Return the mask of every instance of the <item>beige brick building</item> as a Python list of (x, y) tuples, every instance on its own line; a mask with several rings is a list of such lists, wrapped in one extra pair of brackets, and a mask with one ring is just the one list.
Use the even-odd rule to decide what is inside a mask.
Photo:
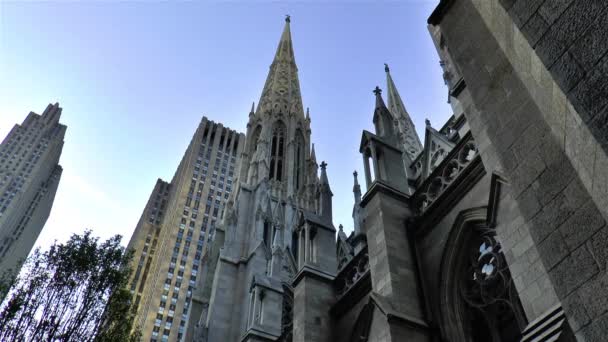
[(192, 293), (201, 270), (200, 261), (207, 244), (213, 240), (217, 221), (221, 215), (226, 202), (234, 190), (234, 182), (244, 141), (244, 135), (203, 117), (171, 181), (158, 180), (127, 247), (134, 249), (133, 272), (130, 286), (137, 309), (136, 325), (141, 329), (144, 341), (179, 341), (183, 339), (190, 312)]
[(22, 124), (14, 126), (0, 146), (0, 273), (10, 269), (17, 270), (21, 267), (20, 263), (28, 256), (49, 216), (62, 172), (59, 160), (64, 142), (66, 126), (59, 123), (62, 110), (56, 102), (48, 105), (42, 115), (30, 112)]

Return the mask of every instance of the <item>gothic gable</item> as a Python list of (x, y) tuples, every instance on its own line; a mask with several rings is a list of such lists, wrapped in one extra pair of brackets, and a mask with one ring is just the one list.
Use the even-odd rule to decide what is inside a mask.
[(425, 180), (452, 149), (455, 145), (449, 141), (447, 137), (430, 126), (430, 124), (427, 119), (427, 124), (425, 132), (425, 143), (421, 163), (422, 166), (421, 181)]

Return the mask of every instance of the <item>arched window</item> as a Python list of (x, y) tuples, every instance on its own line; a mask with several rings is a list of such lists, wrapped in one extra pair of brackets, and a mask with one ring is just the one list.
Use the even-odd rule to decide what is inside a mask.
[[(485, 225), (485, 209), (475, 209), (461, 213), (448, 239), (449, 242), (442, 262), (443, 277), (440, 303), (444, 324), (443, 329), (448, 340), (478, 342), (520, 342), (521, 332), (527, 326), (527, 321), (500, 245), (495, 236), (495, 231)], [(475, 217), (475, 222), (467, 221), (470, 217)]]
[(283, 170), (284, 165), (283, 164), (284, 157), (285, 131), (286, 131), (285, 126), (281, 121), (277, 121), (274, 125), (272, 130), (271, 153), (270, 170), (270, 174), (269, 179), (275, 179), (281, 182), (282, 178)]
[(292, 234), (291, 250), (295, 261), (296, 261), (296, 266), (297, 266), (299, 258), (298, 254), (299, 248), (298, 250), (299, 245), (298, 232), (295, 232), (295, 230)]
[(523, 311), (500, 245), (496, 240), (494, 230), (480, 225), (474, 228), (470, 241), (463, 251), (469, 255), (462, 255), (460, 274), (460, 295), (467, 308), (468, 314), (466, 318), (467, 324), (464, 330), (469, 333), (474, 341), (518, 342), (521, 338), (520, 332), (525, 328), (525, 322), (518, 322), (518, 317)]
[(303, 187), (305, 170), (304, 171), (305, 159), (305, 146), (304, 137), (301, 130), (297, 129), (295, 137), (295, 148), (294, 152), (295, 156), (294, 175), (294, 187), (297, 191), (302, 185)]

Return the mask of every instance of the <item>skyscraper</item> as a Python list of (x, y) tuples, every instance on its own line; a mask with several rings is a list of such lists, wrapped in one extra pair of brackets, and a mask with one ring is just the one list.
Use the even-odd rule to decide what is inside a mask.
[[(290, 29), (290, 21), (288, 16), (257, 108), (250, 113), (236, 192), (228, 201), (224, 215), (216, 230), (216, 238), (204, 258), (203, 279), (197, 286), (188, 333), (188, 339), (207, 341), (290, 341), (292, 334), (292, 306), (297, 305), (304, 311), (315, 305), (322, 305), (327, 298), (326, 293), (317, 292), (315, 298), (298, 297), (296, 293), (314, 291), (320, 281), (331, 278), (336, 271), (335, 244), (335, 229), (332, 223), (332, 195), (326, 172), (326, 163), (322, 162), (320, 176), (314, 148), (311, 144), (310, 114), (303, 107)], [(292, 281), (295, 276), (299, 281), (298, 285)]]
[(159, 179), (156, 184), (129, 243), (128, 247), (134, 249), (133, 274), (129, 284), (137, 309), (135, 325), (141, 329), (144, 341), (178, 341), (183, 339), (190, 308), (193, 289), (199, 273), (201, 256), (207, 243), (213, 238), (214, 228), (227, 200), (234, 190), (234, 181), (244, 140), (244, 135), (203, 117), (170, 183)]
[(58, 164), (64, 142), (64, 137), (67, 127), (59, 123), (62, 109), (57, 102), (53, 105), (49, 104), (41, 116), (31, 111), (22, 124), (14, 126), (0, 146), (0, 272), (20, 268), (20, 262), (27, 257), (49, 216), (62, 172), (62, 167)]

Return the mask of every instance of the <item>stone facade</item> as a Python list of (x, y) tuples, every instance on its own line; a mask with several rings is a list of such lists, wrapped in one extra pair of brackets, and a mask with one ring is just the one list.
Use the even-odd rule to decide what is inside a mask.
[(605, 123), (606, 87), (604, 63), (606, 26), (602, 25), (608, 5), (603, 1), (443, 1), (430, 20), (430, 28), (440, 52), (448, 56), (455, 74), (459, 74), (466, 86), (460, 97), (463, 108), (478, 144), (486, 169), (500, 171), (510, 183), (509, 197), (516, 203), (511, 209), (512, 223), (496, 229), (502, 241), (526, 312), (531, 320), (551, 309), (553, 304), (563, 304), (568, 322), (579, 340), (603, 340), (606, 333), (604, 313), (608, 308), (602, 304), (605, 290), (600, 284), (605, 276), (604, 243), (606, 211), (606, 178)]
[(134, 251), (132, 267), (134, 271), (129, 284), (137, 311), (135, 325), (142, 331), (142, 339), (146, 341), (184, 341), (191, 312), (193, 292), (197, 281), (203, 271), (201, 264), (202, 255), (214, 237), (216, 223), (221, 216), (225, 204), (235, 190), (234, 185), (244, 141), (244, 135), (203, 117), (170, 183), (158, 179), (129, 243), (128, 248)]
[(59, 123), (62, 110), (57, 103), (48, 105), (42, 115), (30, 112), (22, 124), (14, 126), (0, 146), (0, 274), (10, 269), (18, 272), (22, 262), (28, 256), (49, 216), (62, 172), (62, 168), (58, 163), (61, 154), (67, 127)]

